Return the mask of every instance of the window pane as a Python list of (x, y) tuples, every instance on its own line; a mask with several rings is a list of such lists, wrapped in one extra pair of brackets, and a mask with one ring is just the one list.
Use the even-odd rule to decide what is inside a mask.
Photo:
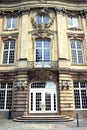
[(0, 90), (0, 109), (4, 109), (5, 99), (5, 90)]
[(71, 48), (73, 49), (77, 48), (75, 46), (75, 42), (73, 41), (71, 41)]
[(11, 18), (7, 18), (7, 21), (6, 28), (11, 28)]
[(36, 49), (36, 62), (38, 62), (42, 61), (42, 49)]
[(44, 48), (50, 48), (50, 41), (48, 40), (44, 40)]
[(12, 105), (12, 90), (8, 90), (7, 92), (7, 96), (6, 105), (6, 109), (11, 109)]
[(9, 82), (7, 85), (7, 88), (11, 88), (12, 90), (13, 83)]
[(79, 49), (78, 54), (78, 63), (83, 63), (83, 57), (82, 50), (80, 51)]
[(7, 63), (8, 61), (8, 51), (4, 51), (3, 54), (3, 63)]
[(72, 55), (72, 63), (77, 63), (77, 60), (76, 51), (74, 50), (71, 51)]
[(86, 94), (86, 90), (81, 90), (81, 94), (82, 102), (82, 108), (87, 108), (87, 101)]
[(49, 22), (49, 17), (45, 15), (43, 17), (43, 23), (46, 24)]
[(77, 47), (78, 49), (82, 49), (82, 42), (81, 41), (77, 41)]
[(72, 17), (69, 17), (68, 20), (68, 24), (72, 26), (73, 24), (73, 22)]
[(14, 63), (14, 50), (12, 51), (10, 51), (9, 58), (9, 63)]
[(17, 18), (13, 18), (12, 23), (12, 28), (17, 28)]
[(80, 108), (80, 99), (79, 90), (74, 90), (74, 94), (75, 102), (75, 108), (78, 108), (76, 109)]
[(10, 49), (15, 49), (15, 41), (11, 41), (10, 45)]
[(4, 44), (4, 49), (9, 49), (9, 41), (5, 41)]
[(80, 27), (79, 18), (77, 17), (69, 17), (68, 20), (68, 26), (72, 28), (79, 28)]
[(42, 48), (42, 40), (37, 40), (36, 43), (36, 48)]
[(74, 81), (74, 88), (79, 88), (79, 82), (78, 81)]
[(50, 50), (44, 50), (44, 61), (50, 61)]
[(36, 20), (38, 24), (41, 24), (42, 22), (42, 16), (37, 16), (37, 19)]

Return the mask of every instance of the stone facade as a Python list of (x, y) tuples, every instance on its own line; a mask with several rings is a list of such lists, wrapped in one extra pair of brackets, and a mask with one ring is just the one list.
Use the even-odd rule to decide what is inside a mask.
[[(6, 109), (6, 100), (3, 94), (4, 88), (2, 91), (2, 82), (8, 84), (6, 83), (13, 82), (12, 93), (12, 119), (18, 116), (27, 115), (37, 114), (37, 110), (32, 112), (32, 105), (31, 95), (35, 96), (33, 92), (31, 87), (34, 82), (45, 83), (49, 82), (55, 83), (56, 87), (56, 105), (54, 100), (54, 105), (56, 107), (56, 111), (50, 108), (48, 112), (44, 108), (44, 112), (39, 109), (38, 114), (44, 114), (42, 113), (48, 114), (50, 113), (60, 115), (66, 115), (71, 117), (75, 117), (75, 114), (83, 111), (80, 117), (87, 117), (86, 110), (87, 112), (87, 100), (85, 96), (82, 101), (77, 101), (77, 97), (75, 101), (74, 86), (74, 81), (78, 81), (79, 85), (83, 82), (85, 82), (84, 93), (81, 95), (83, 96), (87, 90), (86, 86), (87, 78), (87, 12), (86, 7), (87, 9), (87, 4), (80, 3), (80, 4), (69, 2), (70, 3), (65, 2), (53, 1), (47, 1), (41, 0), (43, 1), (35, 1), (15, 2), (11, 3), (6, 6), (3, 2), (0, 5), (0, 80), (1, 84), (0, 91), (0, 105), (3, 105), (5, 99), (5, 103), (4, 107), (0, 107), (0, 118), (7, 118), (8, 113), (9, 109)], [(42, 60), (38, 65), (36, 57), (40, 54), (36, 54), (36, 40), (42, 39), (42, 43), (46, 39), (50, 40), (50, 61), (46, 61)], [(84, 62), (80, 64), (78, 63), (72, 63), (72, 58), (70, 42), (73, 39), (82, 41), (83, 45), (82, 44), (83, 50), (83, 56)], [(4, 55), (3, 51), (5, 51), (4, 45), (4, 41), (10, 41), (14, 40), (16, 44), (15, 47), (14, 59), (14, 63), (4, 63), (3, 59)], [(80, 21), (80, 28), (73, 27), (68, 29), (68, 17), (76, 17), (74, 18), (78, 17)], [(7, 18), (11, 18), (17, 17), (17, 28), (6, 28)], [(42, 17), (46, 16), (50, 19), (48, 23), (44, 24), (45, 23), (37, 24), (37, 17), (39, 14)], [(74, 102), (77, 102), (77, 107), (79, 107), (78, 103), (82, 103), (81, 108), (77, 109)], [(10, 51), (9, 53), (8, 48), (6, 55), (9, 55)], [(53, 100), (51, 95), (51, 104)], [(37, 93), (41, 92), (36, 89)], [(37, 102), (37, 100), (34, 96), (35, 101)], [(48, 92), (48, 88), (45, 92)], [(49, 90), (51, 94), (51, 90)], [(5, 59), (6, 61), (6, 56)], [(86, 95), (87, 97), (87, 92)]]

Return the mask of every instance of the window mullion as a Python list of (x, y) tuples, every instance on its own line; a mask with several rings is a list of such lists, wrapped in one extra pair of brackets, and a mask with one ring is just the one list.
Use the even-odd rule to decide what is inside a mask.
[(6, 84), (5, 95), (5, 101), (4, 108), (6, 111), (6, 106), (7, 94), (7, 82)]
[(13, 18), (11, 18), (11, 27), (12, 29)]
[(8, 53), (8, 64), (9, 64), (10, 52), (10, 46), (11, 42), (9, 40), (9, 44)]
[(44, 40), (42, 40), (42, 62), (44, 62)]
[(79, 81), (79, 87), (80, 99), (80, 104), (82, 110), (82, 101), (81, 90), (81, 85)]
[(77, 60), (76, 58), (77, 62), (78, 63), (79, 63), (78, 60), (78, 52), (77, 45), (77, 41), (75, 41), (76, 52), (76, 56)]

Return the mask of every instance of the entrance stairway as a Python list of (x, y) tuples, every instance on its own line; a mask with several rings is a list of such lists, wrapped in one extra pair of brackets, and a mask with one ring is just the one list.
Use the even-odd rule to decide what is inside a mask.
[(18, 122), (66, 122), (73, 121), (73, 118), (68, 117), (60, 115), (53, 115), (45, 116), (47, 115), (39, 116), (34, 116), (28, 115), (30, 116), (24, 116), (18, 117), (14, 119), (13, 120), (13, 121)]

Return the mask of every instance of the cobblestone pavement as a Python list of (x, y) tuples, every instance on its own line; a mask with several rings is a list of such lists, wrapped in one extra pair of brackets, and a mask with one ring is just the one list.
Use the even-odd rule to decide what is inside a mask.
[(1, 119), (0, 120), (0, 130), (87, 130), (87, 119), (81, 119), (79, 122), (79, 127), (77, 127), (77, 123), (76, 120), (75, 120), (71, 122), (61, 122), (63, 123), (59, 122), (42, 122), (44, 123), (40, 122), (36, 123), (38, 122), (15, 122), (11, 120)]

